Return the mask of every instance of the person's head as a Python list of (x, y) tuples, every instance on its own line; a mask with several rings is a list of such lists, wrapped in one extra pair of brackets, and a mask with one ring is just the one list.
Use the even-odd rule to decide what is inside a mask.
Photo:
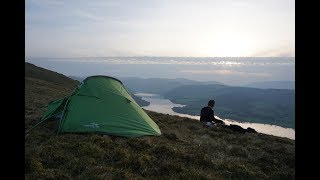
[(208, 102), (208, 106), (213, 107), (214, 107), (215, 103), (215, 101), (213, 100), (209, 100)]

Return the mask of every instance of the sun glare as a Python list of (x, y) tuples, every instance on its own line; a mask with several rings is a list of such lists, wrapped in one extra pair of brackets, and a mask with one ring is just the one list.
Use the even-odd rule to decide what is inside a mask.
[(214, 56), (226, 57), (235, 57), (246, 56), (250, 55), (250, 48), (253, 46), (249, 44), (249, 39), (248, 39), (240, 34), (232, 33), (223, 33), (225, 34), (221, 34), (217, 37), (211, 39), (214, 41), (210, 42), (210, 47), (212, 53), (213, 51)]

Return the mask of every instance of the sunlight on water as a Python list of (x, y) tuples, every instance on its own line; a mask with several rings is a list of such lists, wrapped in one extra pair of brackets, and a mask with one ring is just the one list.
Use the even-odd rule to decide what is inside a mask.
[[(144, 109), (170, 115), (176, 115), (181, 117), (185, 117), (198, 120), (200, 119), (200, 116), (194, 116), (185, 114), (177, 113), (172, 110), (173, 107), (183, 107), (186, 105), (176, 104), (172, 103), (169, 99), (165, 99), (161, 96), (157, 94), (145, 93), (137, 93), (136, 96), (142, 97), (143, 100), (150, 102), (150, 105), (143, 107)], [(291, 128), (286, 128), (278, 126), (265, 124), (240, 122), (228, 119), (222, 119), (216, 116), (217, 119), (221, 119), (222, 120), (228, 125), (233, 124), (238, 125), (244, 128), (248, 128), (249, 127), (253, 128), (258, 132), (262, 133), (276, 136), (289, 138), (295, 140), (295, 130)], [(200, 110), (201, 106), (200, 108), (199, 106), (199, 112)]]

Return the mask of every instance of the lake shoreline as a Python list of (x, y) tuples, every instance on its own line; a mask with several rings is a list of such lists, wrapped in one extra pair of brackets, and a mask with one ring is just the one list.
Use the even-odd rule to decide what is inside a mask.
[[(161, 95), (149, 93), (135, 93), (135, 95), (140, 97), (144, 100), (149, 102), (151, 103), (147, 106), (143, 106), (142, 108), (143, 108), (150, 111), (172, 115), (176, 115), (182, 117), (186, 117), (191, 119), (200, 120), (200, 116), (196, 116), (187, 114), (178, 113), (172, 110), (173, 107), (183, 107), (186, 105), (172, 103), (169, 99), (165, 99)], [(222, 120), (228, 125), (233, 124), (238, 125), (244, 128), (248, 128), (249, 127), (254, 128), (257, 132), (261, 133), (275, 136), (288, 138), (294, 140), (295, 140), (295, 129), (282, 127), (280, 126), (268, 124), (264, 124), (247, 122), (242, 122), (234, 120), (228, 119), (223, 119), (217, 116), (214, 116), (218, 119)]]

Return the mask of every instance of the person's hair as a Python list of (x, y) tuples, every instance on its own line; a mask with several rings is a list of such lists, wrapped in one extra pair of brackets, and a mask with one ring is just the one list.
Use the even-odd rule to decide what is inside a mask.
[(215, 101), (213, 100), (209, 100), (208, 105), (209, 106), (213, 107), (215, 103)]

